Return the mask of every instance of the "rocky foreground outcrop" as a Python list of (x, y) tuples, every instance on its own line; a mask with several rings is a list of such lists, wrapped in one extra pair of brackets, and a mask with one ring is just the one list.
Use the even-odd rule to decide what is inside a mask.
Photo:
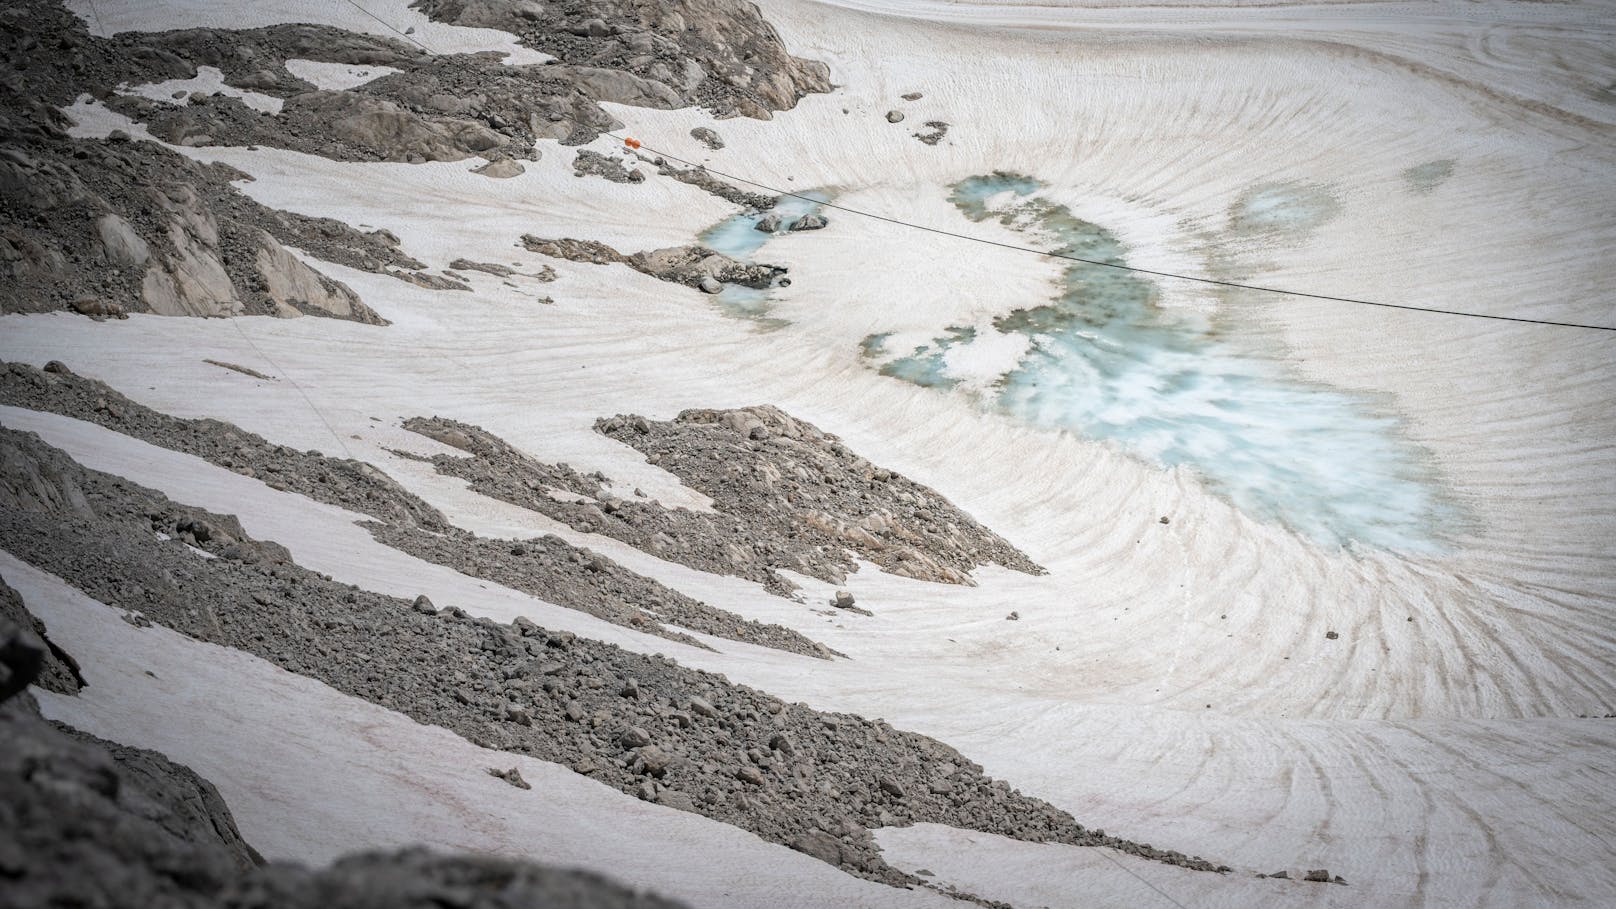
[[(76, 660), (52, 642), (44, 625), (28, 611), (20, 596), (0, 578), (0, 660), (7, 668), (0, 670), (0, 702), (32, 684), (49, 691), (64, 694), (74, 694), (82, 688), (83, 682)], [(21, 470), (22, 482), (0, 484), (0, 508), (20, 508), (23, 496), (43, 495), (46, 499), (60, 492), (63, 484), (37, 476), (38, 464), (35, 460), (9, 457), (7, 451), (0, 450), (0, 477), (10, 476), (13, 470)], [(29, 490), (19, 495), (19, 489)]]
[[(492, 857), (435, 855), (424, 850), (352, 855), (319, 872), (289, 862), (269, 864), (241, 837), (229, 808), (212, 783), (157, 752), (117, 744), (42, 718), (32, 696), (22, 691), (29, 683), (60, 692), (38, 665), (55, 657), (34, 632), (44, 628), (26, 609), (17, 593), (0, 579), (0, 760), (0, 887), (6, 906), (255, 907), (279, 909), (378, 906), (430, 909), (449, 905), (479, 909), (546, 906), (561, 909), (675, 909), (677, 904), (616, 885), (594, 875)], [(54, 492), (30, 504), (66, 501), (60, 471), (49, 469)]]

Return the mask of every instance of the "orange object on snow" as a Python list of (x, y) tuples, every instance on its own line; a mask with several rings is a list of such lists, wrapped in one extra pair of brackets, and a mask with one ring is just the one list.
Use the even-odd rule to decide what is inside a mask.
[(642, 146), (639, 140), (632, 138), (625, 138), (624, 141), (625, 146), (630, 149), (638, 149)]

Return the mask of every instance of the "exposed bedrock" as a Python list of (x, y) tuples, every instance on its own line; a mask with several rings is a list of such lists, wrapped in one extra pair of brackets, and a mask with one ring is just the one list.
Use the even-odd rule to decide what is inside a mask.
[[(424, 273), (384, 230), (366, 234), (335, 222), (300, 217), (259, 207), (229, 185), (245, 176), (221, 166), (202, 166), (150, 143), (71, 140), (59, 110), (85, 93), (144, 123), (156, 137), (177, 145), (266, 145), (352, 161), (447, 161), (479, 156), (488, 160), (479, 173), (514, 177), (543, 138), (579, 145), (618, 125), (597, 101), (666, 108), (701, 102), (723, 113), (761, 116), (792, 105), (803, 92), (828, 89), (823, 66), (791, 58), (753, 6), (724, 0), (619, 10), (613, 4), (438, 4), (431, 9), (446, 20), (507, 21), (531, 43), (549, 33), (565, 63), (508, 67), (493, 54), (431, 55), (406, 42), (311, 25), (284, 25), (246, 30), (199, 29), (93, 37), (79, 18), (51, 0), (23, 0), (0, 13), (0, 41), (13, 68), (0, 83), (0, 185), (10, 202), (0, 214), (0, 312), (75, 311), (101, 319), (136, 312), (198, 316), (315, 315), (382, 323), (350, 290), (284, 249), (296, 246), (316, 258), (396, 276), (433, 289), (465, 289), (461, 283)], [(722, 282), (766, 286), (779, 270), (714, 258), (697, 247), (641, 253), (643, 267), (692, 286)], [(216, 67), (228, 86), (281, 98), (280, 113), (268, 113), (225, 94), (187, 93), (161, 101), (125, 93), (126, 86), (196, 77), (201, 66)], [(346, 91), (321, 90), (286, 69), (289, 58), (396, 69)], [(700, 169), (682, 170), (662, 164), (660, 172), (731, 201), (761, 209), (771, 200), (721, 182)]]
[(0, 706), (0, 804), (0, 843), (8, 906), (160, 906), (178, 909), (326, 909), (330, 907), (382, 906), (427, 909), (450, 905), (472, 909), (511, 909), (540, 906), (562, 909), (674, 909), (680, 904), (620, 886), (596, 875), (490, 856), (433, 854), (422, 849), (350, 855), (319, 871), (290, 863), (264, 864), (241, 838), (226, 804), (209, 782), (158, 753), (114, 744), (42, 719), (26, 694)]
[[(505, 66), (495, 54), (430, 55), (407, 41), (358, 34), (327, 26), (292, 24), (244, 30), (206, 29), (124, 33), (107, 38), (90, 35), (82, 21), (52, 0), (21, 0), (5, 14), (14, 59), (26, 63), (21, 72), (45, 103), (60, 107), (87, 93), (150, 125), (155, 135), (180, 145), (267, 144), (346, 160), (456, 160), (500, 149), (512, 156), (530, 157), (535, 139), (552, 138), (579, 144), (618, 124), (594, 99), (632, 104), (646, 101), (631, 74), (552, 66)], [(125, 86), (196, 77), (200, 66), (216, 67), (227, 85), (285, 100), (280, 116), (250, 108), (232, 97), (196, 93), (164, 102), (118, 93)], [(287, 59), (399, 69), (348, 91), (325, 92), (286, 69)]]
[(155, 752), (121, 746), (43, 720), (31, 696), (25, 693), (0, 705), (0, 810), (0, 852), (7, 906), (207, 906), (235, 880), (258, 868), (258, 856), (240, 837), (226, 804), (208, 781)]
[(565, 64), (630, 75), (654, 85), (668, 96), (667, 108), (698, 104), (720, 117), (741, 116), (769, 119), (772, 111), (789, 110), (807, 93), (830, 92), (829, 69), (822, 63), (793, 57), (754, 4), (740, 0), (678, 0), (656, 3), (579, 0), (540, 3), (533, 0), (421, 0), (416, 5), (435, 19), (462, 25), (497, 28), (517, 34), (525, 45), (552, 54)]
[(349, 288), (301, 261), (282, 244), (283, 239), (317, 254), (379, 269), (393, 263), (418, 265), (382, 239), (344, 227), (272, 211), (244, 198), (229, 183), (240, 175), (220, 166), (201, 166), (149, 143), (80, 141), (41, 131), (26, 139), (14, 133), (0, 153), (0, 179), (9, 200), (0, 219), (0, 312), (33, 312), (69, 309), (100, 317), (140, 312), (177, 316), (316, 315), (375, 324), (386, 323)]
[[(378, 324), (382, 322), (350, 289), (297, 259), (284, 245), (299, 247), (318, 257), (376, 271), (421, 265), (397, 250), (395, 239), (383, 232), (365, 234), (334, 221), (274, 211), (248, 199), (230, 184), (246, 176), (222, 165), (202, 165), (148, 142), (76, 140), (66, 135), (67, 120), (54, 106), (72, 99), (71, 85), (93, 83), (99, 67), (110, 66), (76, 18), (53, 4), (25, 3), (0, 13), (8, 27), (0, 35), (13, 69), (0, 83), (0, 195), (0, 312), (36, 312), (68, 309), (101, 318), (141, 311), (169, 315), (320, 315)], [(150, 56), (129, 51), (129, 65), (172, 66), (172, 61), (153, 50)]]
[[(43, 719), (32, 696), (22, 690), (30, 684), (61, 694), (75, 695), (82, 687), (75, 664), (48, 641), (44, 625), (28, 611), (21, 597), (0, 577), (0, 740), (6, 743), (0, 750), (0, 867), (8, 905), (159, 905), (170, 888), (184, 889), (180, 880), (215, 883), (260, 865), (261, 857), (241, 838), (226, 804), (209, 782), (158, 753), (112, 743)], [(33, 488), (27, 498), (4, 503), (14, 513), (60, 513), (95, 519), (69, 461), (43, 460), (1, 438), (6, 469), (0, 483), (21, 467)]]
[(838, 584), (862, 557), (892, 572), (935, 582), (970, 583), (968, 571), (989, 561), (1027, 572), (1042, 571), (1022, 553), (954, 507), (938, 493), (858, 458), (831, 436), (770, 406), (733, 411), (690, 411), (667, 423), (639, 417), (616, 417), (596, 422), (597, 430), (647, 453), (651, 461), (715, 500), (716, 514), (667, 508), (656, 502), (612, 495), (602, 474), (584, 475), (566, 465), (542, 463), (478, 427), (442, 418), (407, 419), (405, 427), (467, 453), (435, 455), (431, 460), (438, 471), (467, 481), (476, 492), (537, 511), (581, 531), (608, 535), (660, 557), (706, 571), (757, 580), (776, 593), (789, 594), (794, 586), (778, 573), (781, 568)]
[(573, 165), (575, 177), (595, 176), (612, 182), (624, 184), (645, 182), (645, 174), (637, 169), (632, 169), (620, 159), (587, 149), (582, 149), (575, 156)]
[[(1207, 862), (1087, 830), (1058, 809), (1015, 791), (942, 743), (864, 718), (818, 712), (668, 661), (541, 628), (523, 619), (509, 625), (345, 586), (294, 564), (277, 545), (234, 534), (239, 526), (114, 476), (88, 470), (32, 435), (0, 428), (0, 439), (62, 488), (43, 502), (85, 501), (93, 518), (72, 507), (41, 505), (0, 512), (0, 549), (68, 581), (93, 598), (197, 639), (233, 647), (423, 722), (443, 726), (477, 744), (561, 763), (626, 793), (736, 825), (866, 877), (901, 885), (915, 881), (883, 863), (869, 830), (879, 826), (928, 821), (1037, 841), (1106, 845), (1187, 867), (1214, 870)], [(175, 534), (199, 521), (225, 530), (182, 541)]]
[[(436, 856), (422, 850), (352, 855), (319, 872), (290, 863), (268, 864), (241, 837), (228, 806), (210, 782), (157, 752), (114, 743), (42, 718), (31, 694), (0, 699), (0, 877), (8, 906), (308, 907), (314, 909), (336, 906), (465, 907), (532, 907), (672, 909), (675, 903), (636, 893), (587, 873), (554, 870), (523, 862), (479, 856)], [(0, 603), (22, 610), (20, 598), (0, 578)], [(38, 627), (38, 621), (23, 611), (24, 620)]]
[(731, 257), (699, 245), (671, 247), (625, 255), (604, 242), (568, 238), (546, 239), (524, 234), (521, 241), (528, 250), (556, 258), (594, 264), (622, 264), (661, 280), (715, 293), (726, 283), (765, 289), (788, 270), (783, 267), (742, 262)]
[[(488, 539), (451, 526), (441, 513), (368, 463), (333, 458), (280, 446), (225, 422), (208, 419), (178, 419), (133, 402), (103, 383), (77, 376), (57, 362), (41, 370), (22, 364), (0, 364), (0, 403), (57, 413), (92, 422), (159, 446), (187, 453), (281, 489), (377, 518), (365, 526), (380, 542), (427, 561), (532, 594), (554, 604), (586, 612), (604, 620), (674, 640), (698, 643), (678, 628), (826, 659), (834, 653), (790, 628), (749, 620), (693, 599), (623, 567), (609, 559), (551, 536), (519, 541)], [(227, 522), (213, 521), (209, 531), (174, 530), (182, 541), (196, 543), (197, 533), (240, 541), (242, 533)], [(45, 488), (50, 485), (32, 482), (23, 489)], [(6, 502), (5, 487), (0, 485), (0, 505)], [(17, 477), (30, 476), (18, 467)]]
[[(598, 105), (602, 102), (665, 109), (701, 104), (724, 116), (738, 114), (767, 118), (772, 110), (789, 109), (804, 93), (830, 89), (825, 66), (791, 57), (754, 6), (729, 0), (640, 5), (639, 11), (610, 4), (428, 3), (425, 9), (437, 18), (509, 29), (533, 47), (550, 48), (561, 60), (551, 65), (506, 65), (498, 54), (429, 54), (410, 41), (362, 35), (327, 26), (292, 24), (243, 30), (197, 29), (92, 37), (82, 23), (50, 0), (24, 0), (6, 23), (25, 39), (13, 49), (21, 55), (49, 47), (60, 59), (35, 67), (59, 76), (44, 98), (58, 107), (87, 92), (145, 122), (163, 140), (184, 145), (272, 145), (343, 160), (446, 161), (476, 156), (530, 158), (541, 138), (579, 145), (620, 124)], [(193, 78), (200, 66), (216, 67), (227, 85), (285, 100), (279, 114), (254, 109), (229, 96), (192, 94), (173, 103), (115, 94), (121, 85)], [(322, 91), (286, 68), (289, 59), (397, 69), (346, 91)]]

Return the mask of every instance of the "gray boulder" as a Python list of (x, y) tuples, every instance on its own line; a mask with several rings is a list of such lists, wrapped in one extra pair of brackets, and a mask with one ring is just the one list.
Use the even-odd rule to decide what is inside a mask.
[(715, 131), (707, 127), (696, 127), (689, 132), (691, 136), (701, 142), (708, 148), (712, 150), (718, 150), (724, 148), (725, 144)]
[(103, 256), (110, 264), (117, 266), (142, 266), (151, 258), (149, 246), (138, 234), (128, 221), (116, 214), (108, 213), (97, 220), (97, 230)]
[(518, 176), (525, 173), (525, 168), (519, 161), (509, 158), (502, 158), (473, 169), (474, 173), (497, 179), (506, 179)]

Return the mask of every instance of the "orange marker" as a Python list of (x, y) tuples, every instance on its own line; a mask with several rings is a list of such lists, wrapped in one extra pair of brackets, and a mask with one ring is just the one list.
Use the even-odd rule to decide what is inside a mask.
[(639, 140), (632, 138), (625, 138), (624, 141), (625, 146), (630, 149), (638, 149), (642, 146)]

